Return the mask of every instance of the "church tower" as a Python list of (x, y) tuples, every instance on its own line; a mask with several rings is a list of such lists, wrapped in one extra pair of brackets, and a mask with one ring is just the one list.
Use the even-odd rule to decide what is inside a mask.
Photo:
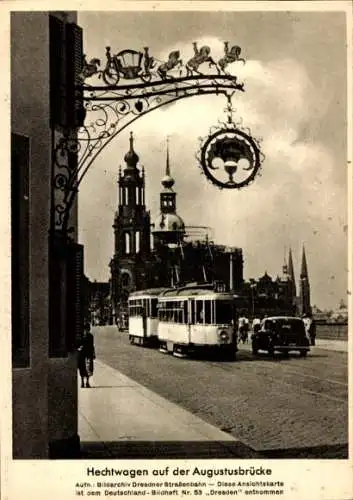
[(303, 245), (302, 260), (300, 278), (300, 283), (299, 306), (299, 310), (300, 314), (311, 315), (310, 287), (309, 280), (307, 265), (305, 249)]
[(161, 182), (163, 189), (160, 194), (160, 214), (155, 222), (153, 232), (155, 248), (161, 245), (179, 245), (183, 242), (185, 234), (185, 226), (183, 220), (176, 214), (176, 194), (173, 189), (175, 182), (171, 175), (169, 153), (169, 143), (167, 139), (166, 171), (166, 173)]
[(160, 194), (160, 213), (153, 226), (153, 233), (154, 249), (157, 259), (157, 263), (160, 267), (156, 274), (159, 274), (159, 286), (175, 286), (183, 283), (182, 270), (182, 261), (184, 257), (183, 249), (183, 245), (185, 234), (185, 225), (181, 217), (176, 214), (176, 194), (173, 188), (175, 182), (171, 174), (169, 152), (169, 143), (167, 139), (166, 168), (165, 175), (161, 181), (163, 188)]
[(134, 150), (134, 140), (132, 132), (129, 139), (130, 147), (124, 158), (126, 165), (122, 173), (120, 167), (118, 181), (118, 209), (115, 214), (114, 225), (113, 224), (115, 241), (114, 256), (111, 262), (112, 288), (112, 301), (116, 316), (126, 307), (128, 295), (131, 291), (146, 288), (148, 284), (148, 264), (151, 258), (150, 239), (150, 214), (145, 205), (145, 171), (138, 168), (139, 157)]

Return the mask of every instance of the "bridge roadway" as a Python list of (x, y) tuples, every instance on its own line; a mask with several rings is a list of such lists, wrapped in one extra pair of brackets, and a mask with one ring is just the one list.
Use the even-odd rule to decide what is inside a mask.
[(300, 449), (322, 449), (325, 456), (336, 458), (345, 456), (348, 437), (348, 368), (347, 353), (313, 347), (307, 358), (301, 358), (294, 353), (288, 359), (280, 356), (272, 359), (265, 354), (255, 358), (251, 353), (249, 345), (240, 345), (237, 360), (233, 362), (210, 359), (180, 359), (153, 349), (130, 345), (127, 332), (119, 332), (115, 327), (99, 327), (94, 329), (97, 358), (130, 378), (216, 427), (239, 438), (248, 446), (272, 458), (301, 456)]

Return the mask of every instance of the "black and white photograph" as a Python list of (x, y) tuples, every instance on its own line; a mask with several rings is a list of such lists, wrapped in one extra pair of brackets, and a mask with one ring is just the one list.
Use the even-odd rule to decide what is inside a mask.
[(3, 285), (4, 377), (2, 439), (4, 498), (61, 498), (84, 496), (238, 496), (341, 500), (352, 499), (349, 404), (351, 282), (352, 156), (352, 2), (145, 2), (135, 2), (54, 4), (6, 2), (0, 31), (9, 44), (8, 76), (2, 82), (4, 115), (9, 117), (2, 157), (4, 190), (2, 230), (4, 244)]

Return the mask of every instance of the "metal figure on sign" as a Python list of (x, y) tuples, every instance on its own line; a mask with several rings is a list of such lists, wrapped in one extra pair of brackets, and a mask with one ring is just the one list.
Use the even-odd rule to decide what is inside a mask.
[[(224, 56), (216, 63), (210, 54), (212, 49), (209, 46), (205, 45), (198, 49), (197, 42), (193, 42), (193, 48), (194, 54), (184, 66), (179, 50), (175, 50), (169, 53), (167, 61), (160, 61), (156, 58), (149, 55), (149, 47), (144, 47), (143, 51), (139, 51), (128, 49), (121, 51), (116, 54), (112, 54), (110, 46), (106, 47), (106, 63), (104, 69), (99, 69), (101, 62), (99, 58), (91, 59), (88, 63), (84, 55), (83, 62), (83, 67), (80, 77), (81, 82), (95, 75), (102, 79), (110, 87), (117, 86), (121, 79), (130, 80), (141, 80), (145, 83), (149, 83), (153, 79), (154, 83), (159, 83), (158, 78), (163, 81), (182, 78), (182, 69), (186, 70), (186, 77), (190, 79), (192, 77), (196, 78), (206, 76), (205, 72), (200, 71), (200, 66), (205, 63), (209, 63), (209, 67), (213, 66), (216, 70), (214, 77), (228, 75), (225, 69), (229, 64), (239, 61), (245, 63), (245, 59), (240, 57), (241, 49), (239, 46), (235, 45), (229, 48), (229, 42), (224, 42)], [(171, 73), (176, 68), (180, 68), (179, 74)], [(157, 63), (159, 64), (155, 70)]]
[(200, 75), (202, 74), (198, 69), (200, 65), (206, 62), (210, 62), (209, 63), (210, 68), (212, 65), (216, 67), (218, 74), (219, 70), (217, 65), (210, 55), (211, 50), (209, 46), (202, 46), (200, 50), (197, 47), (197, 42), (193, 42), (194, 55), (186, 64), (187, 76), (190, 76), (196, 73)]
[(167, 73), (172, 70), (176, 67), (181, 67), (183, 63), (181, 59), (180, 58), (180, 52), (181, 51), (177, 50), (171, 52), (168, 57), (168, 61), (160, 65), (157, 70), (158, 75), (163, 79), (161, 80), (166, 80), (168, 77)]
[[(148, 47), (144, 47), (144, 53), (129, 49), (124, 50), (114, 55), (111, 54), (111, 48), (106, 46), (106, 56), (107, 60), (105, 68), (102, 73), (103, 79), (107, 85), (115, 85), (119, 82), (120, 78), (131, 80), (139, 78), (145, 82), (149, 82), (152, 76), (150, 70), (155, 66), (155, 62), (154, 58), (149, 56)], [(142, 60), (143, 62), (143, 68), (142, 65)]]
[(83, 82), (86, 78), (92, 77), (93, 75), (98, 74), (99, 79), (101, 76), (101, 72), (99, 69), (99, 67), (101, 63), (100, 59), (96, 58), (91, 59), (89, 62), (87, 62), (85, 53), (83, 56), (82, 69), (79, 79)]
[(225, 71), (226, 66), (231, 63), (239, 61), (243, 62), (244, 65), (245, 63), (245, 59), (239, 57), (241, 53), (241, 47), (234, 45), (229, 51), (229, 42), (224, 42), (224, 57), (223, 57), (218, 61), (218, 65), (221, 70)]

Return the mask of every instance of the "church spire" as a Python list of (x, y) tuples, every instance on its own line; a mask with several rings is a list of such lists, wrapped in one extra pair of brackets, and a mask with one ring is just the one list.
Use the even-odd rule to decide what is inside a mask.
[(306, 257), (305, 248), (303, 245), (302, 260), (300, 278), (300, 309), (301, 314), (310, 315), (311, 313), (310, 287), (308, 272), (307, 262)]
[(294, 298), (296, 295), (296, 285), (294, 271), (293, 261), (291, 248), (289, 248), (288, 265), (288, 277), (292, 284), (292, 294)]
[(166, 176), (169, 176), (170, 178), (170, 168), (169, 151), (169, 137), (167, 137), (167, 148), (166, 165)]
[(170, 166), (169, 147), (169, 137), (167, 137), (167, 143), (166, 162), (166, 172), (161, 182), (164, 188), (172, 191), (172, 188), (175, 182), (170, 172)]
[(308, 279), (308, 274), (307, 263), (306, 259), (305, 248), (303, 244), (302, 260), (300, 278), (303, 279)]

